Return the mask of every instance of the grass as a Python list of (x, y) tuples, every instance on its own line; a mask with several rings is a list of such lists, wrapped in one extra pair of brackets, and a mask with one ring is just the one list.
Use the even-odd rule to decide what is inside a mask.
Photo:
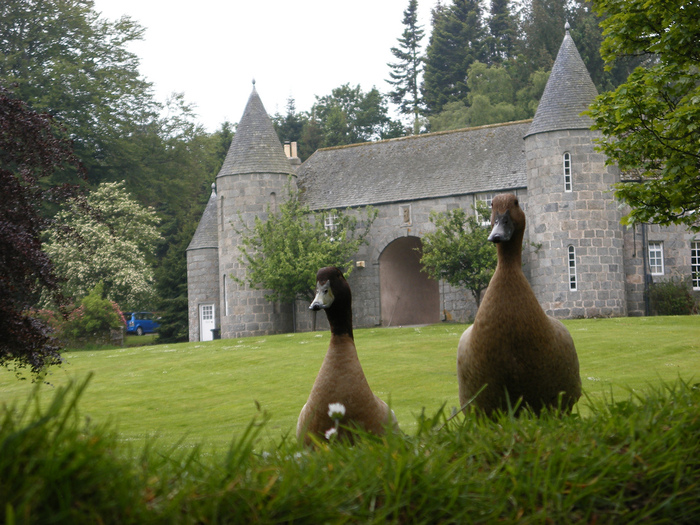
[(394, 433), (380, 438), (364, 434), (354, 447), (338, 442), (320, 444), (316, 450), (302, 450), (294, 441), (282, 439), (262, 452), (255, 452), (266, 418), (253, 419), (222, 453), (210, 455), (197, 448), (155, 449), (149, 442), (135, 458), (121, 453), (125, 446), (114, 431), (79, 417), (76, 408), (86, 397), (85, 381), (58, 388), (52, 402), (41, 407), (32, 393), (28, 401), (2, 413), (0, 420), (0, 504), (6, 523), (134, 524), (149, 523), (498, 523), (697, 523), (700, 511), (700, 386), (678, 381), (637, 392), (629, 402), (591, 404), (589, 417), (513, 417), (506, 414), (495, 421), (462, 417), (446, 422), (443, 410), (420, 420), (415, 436)]
[[(195, 343), (65, 352), (66, 363), (44, 378), (49, 383), (40, 386), (36, 396), (47, 404), (58, 387), (81, 381), (90, 373), (94, 376), (80, 403), (81, 412), (100, 424), (113, 423), (121, 441), (140, 443), (155, 435), (165, 448), (175, 444), (187, 448), (200, 444), (213, 453), (227, 449), (232, 438), (242, 434), (260, 406), (270, 417), (261, 434), (267, 444), (293, 433), (299, 411), (305, 402), (328, 346), (329, 332), (319, 332)], [(605, 398), (613, 402), (627, 400), (634, 391), (680, 378), (691, 382), (700, 380), (700, 316), (571, 320), (566, 323), (577, 345), (585, 397), (578, 403), (578, 411), (586, 417), (589, 404)], [(440, 324), (423, 327), (360, 329), (355, 334), (360, 359), (373, 391), (392, 405), (404, 433), (416, 434), (420, 413), (433, 414), (444, 405), (449, 413), (458, 403), (456, 375), (456, 345), (466, 325)], [(0, 370), (0, 407), (25, 400), (34, 386), (28, 381), (18, 381), (12, 373)]]

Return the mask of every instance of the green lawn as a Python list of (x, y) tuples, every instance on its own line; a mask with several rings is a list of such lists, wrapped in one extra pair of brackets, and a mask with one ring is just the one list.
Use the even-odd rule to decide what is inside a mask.
[[(277, 441), (285, 434), (293, 433), (299, 411), (306, 400), (330, 340), (328, 331), (183, 344), (133, 347), (111, 350), (66, 351), (64, 366), (52, 370), (40, 388), (44, 399), (58, 386), (95, 374), (80, 404), (81, 413), (100, 423), (112, 421), (124, 441), (140, 441), (147, 436), (159, 435), (159, 442), (169, 445), (181, 440), (184, 446), (199, 443), (217, 450), (225, 449), (233, 436), (240, 435), (258, 411), (257, 404), (271, 416), (264, 430), (269, 441)], [(578, 349), (584, 393), (577, 410), (587, 415), (585, 395), (595, 400), (607, 396), (620, 400), (629, 398), (629, 391), (681, 378), (691, 381), (700, 381), (700, 316), (566, 320)], [(355, 335), (359, 356), (373, 391), (392, 405), (402, 429), (410, 435), (416, 431), (416, 417), (423, 410), (431, 416), (444, 404), (450, 409), (457, 406), (456, 355), (457, 342), (466, 325), (440, 324), (424, 327), (357, 329)], [(0, 371), (0, 405), (24, 401), (33, 387), (30, 381), (18, 381), (14, 374), (4, 369)]]

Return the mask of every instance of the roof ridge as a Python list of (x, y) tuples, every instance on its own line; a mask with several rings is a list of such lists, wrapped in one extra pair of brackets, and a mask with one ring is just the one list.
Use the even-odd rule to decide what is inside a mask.
[(474, 131), (485, 129), (514, 125), (532, 122), (532, 119), (523, 119), (523, 120), (504, 122), (472, 127), (418, 134), (379, 140), (328, 147), (318, 149), (315, 151), (326, 151), (343, 149), (369, 145), (379, 144), (391, 142), (408, 140), (429, 137)]

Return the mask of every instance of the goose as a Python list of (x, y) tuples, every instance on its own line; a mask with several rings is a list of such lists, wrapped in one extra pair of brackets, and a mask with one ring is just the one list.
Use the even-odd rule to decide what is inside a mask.
[(340, 426), (337, 431), (339, 436), (352, 440), (354, 436), (342, 427), (358, 426), (368, 432), (379, 435), (383, 434), (387, 428), (398, 428), (395, 415), (385, 402), (380, 399), (372, 392), (365, 376), (357, 354), (353, 335), (351, 290), (340, 269), (333, 267), (325, 267), (317, 272), (316, 296), (310, 306), (310, 310), (325, 310), (329, 322), (331, 333), (329, 347), (308, 399), (299, 416), (296, 432), (298, 439), (308, 445), (312, 443), (311, 435), (325, 437), (325, 433), (335, 426), (335, 421), (329, 416), (329, 404), (342, 404), (346, 410), (344, 416), (340, 421)]
[(488, 240), (497, 244), (498, 263), (473, 323), (462, 335), (458, 343), (457, 366), (460, 406), (465, 407), (474, 397), (473, 405), (487, 415), (493, 415), (496, 410), (506, 411), (520, 400), (519, 410), (526, 406), (538, 415), (546, 406), (569, 413), (581, 394), (581, 383), (578, 358), (572, 337), (561, 322), (544, 313), (522, 270), (522, 244), (526, 221), (516, 196), (512, 194), (499, 194), (492, 200), (491, 231)]

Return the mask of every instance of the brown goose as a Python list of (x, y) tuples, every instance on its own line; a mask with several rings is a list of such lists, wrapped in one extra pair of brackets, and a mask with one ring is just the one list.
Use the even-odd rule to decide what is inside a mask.
[(307, 444), (311, 444), (310, 433), (323, 438), (328, 430), (334, 427), (334, 421), (328, 414), (330, 404), (339, 403), (345, 407), (345, 415), (340, 421), (339, 436), (352, 437), (341, 427), (346, 426), (356, 426), (375, 434), (383, 434), (388, 425), (398, 429), (395, 416), (386, 403), (373, 394), (366, 379), (355, 348), (352, 326), (352, 305), (350, 288), (341, 271), (333, 266), (318, 270), (316, 296), (309, 308), (313, 310), (325, 310), (330, 325), (331, 335), (329, 347), (308, 399), (301, 411), (297, 426), (297, 438)]
[(489, 415), (498, 410), (507, 410), (509, 402), (513, 407), (519, 399), (537, 414), (545, 407), (557, 407), (561, 396), (561, 409), (569, 412), (581, 394), (578, 357), (570, 334), (561, 322), (544, 313), (522, 271), (522, 244), (526, 220), (516, 196), (512, 194), (500, 194), (493, 198), (490, 241), (497, 243), (498, 264), (473, 323), (462, 335), (458, 345), (457, 364), (460, 403), (462, 407), (484, 387), (473, 402), (474, 406)]

